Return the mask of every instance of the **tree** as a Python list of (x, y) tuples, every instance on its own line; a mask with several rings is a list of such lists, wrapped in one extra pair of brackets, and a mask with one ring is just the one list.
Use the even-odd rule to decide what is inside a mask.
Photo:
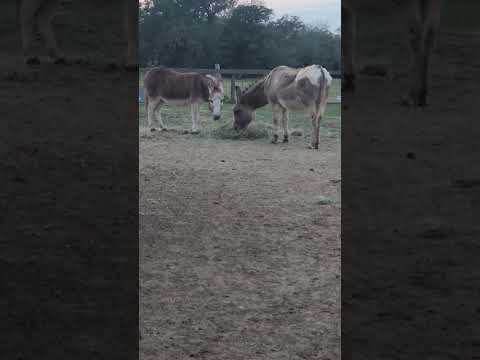
[(298, 45), (305, 33), (307, 27), (298, 17), (284, 16), (283, 17), (268, 24), (268, 28), (270, 33), (270, 40), (266, 50), (269, 55), (268, 67), (276, 66), (274, 64), (281, 64), (293, 66), (298, 66)]
[(226, 22), (223, 34), (220, 40), (222, 61), (226, 66), (243, 68), (248, 67), (257, 67), (265, 63), (267, 43), (268, 37), (267, 24), (273, 14), (272, 10), (262, 6), (250, 5), (243, 5), (235, 8)]
[(235, 5), (236, 0), (151, 0), (141, 9), (140, 28), (140, 55), (142, 63), (158, 63), (170, 66), (192, 66), (196, 64), (204, 64), (207, 58), (214, 56), (212, 49), (218, 41), (218, 34), (221, 30), (215, 22), (219, 14), (226, 11)]
[(237, 0), (150, 0), (140, 9), (139, 30), (139, 51), (141, 63), (147, 65), (153, 64), (177, 67), (212, 67), (214, 63), (220, 63), (225, 68), (272, 68), (278, 65), (287, 65), (295, 67), (316, 63), (324, 66), (331, 70), (340, 70), (340, 34), (330, 32), (327, 28), (306, 26), (298, 17), (285, 16), (272, 21), (273, 10), (261, 5), (244, 5), (236, 6)]
[(203, 17), (207, 18), (210, 23), (215, 19), (215, 17), (224, 13), (230, 9), (234, 8), (238, 0), (191, 0), (191, 2), (195, 3), (196, 11), (196, 16)]

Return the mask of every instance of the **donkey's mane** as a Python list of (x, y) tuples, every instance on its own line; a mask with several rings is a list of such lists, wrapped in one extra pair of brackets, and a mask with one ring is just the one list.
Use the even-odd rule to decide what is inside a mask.
[(243, 91), (243, 92), (247, 92), (249, 91), (256, 86), (257, 86), (264, 83), (269, 74), (266, 75), (255, 82), (249, 84)]
[(239, 103), (250, 106), (254, 109), (267, 105), (268, 101), (264, 91), (264, 84), (268, 76), (268, 75), (251, 85), (244, 90), (239, 100)]

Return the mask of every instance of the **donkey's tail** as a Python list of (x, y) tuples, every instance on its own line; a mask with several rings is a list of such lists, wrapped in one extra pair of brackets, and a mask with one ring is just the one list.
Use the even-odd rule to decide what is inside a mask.
[(322, 75), (325, 85), (329, 87), (331, 86), (333, 79), (332, 77), (326, 68), (322, 67), (320, 67), (322, 72)]

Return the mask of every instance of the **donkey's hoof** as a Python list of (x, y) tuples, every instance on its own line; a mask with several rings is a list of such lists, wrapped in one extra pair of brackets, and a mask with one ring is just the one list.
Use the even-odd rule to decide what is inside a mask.
[(422, 108), (427, 106), (426, 94), (421, 94), (417, 97), (416, 101), (416, 105), (419, 107), (423, 107)]
[(200, 131), (198, 130), (193, 130), (192, 129), (191, 134), (196, 135), (200, 133)]
[(276, 135), (273, 135), (273, 137), (271, 141), (272, 144), (277, 144), (278, 140), (278, 135), (274, 134)]
[(283, 143), (288, 143), (289, 141), (289, 140), (288, 136), (284, 136), (283, 141)]
[(35, 65), (40, 65), (40, 59), (38, 57), (34, 56), (33, 56), (25, 59), (25, 64), (30, 66)]
[(90, 59), (84, 57), (81, 57), (74, 59), (74, 63), (78, 65), (90, 65), (91, 63)]
[(400, 104), (403, 106), (412, 107), (425, 107), (428, 105), (426, 99), (426, 94), (422, 93), (423, 94), (410, 94), (405, 96), (400, 100)]
[(157, 130), (154, 128), (150, 128), (151, 133), (152, 132), (155, 132)]
[(415, 100), (413, 95), (412, 94), (408, 94), (401, 97), (400, 101), (400, 105), (406, 107), (415, 106)]
[(308, 149), (317, 150), (319, 149), (319, 145), (317, 144), (309, 144), (308, 147)]
[(63, 57), (57, 57), (53, 59), (53, 63), (56, 65), (67, 65), (68, 63), (65, 57), (61, 56)]

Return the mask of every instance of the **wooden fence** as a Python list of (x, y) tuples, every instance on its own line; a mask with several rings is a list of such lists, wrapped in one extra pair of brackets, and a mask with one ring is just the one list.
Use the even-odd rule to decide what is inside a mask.
[[(177, 71), (182, 72), (197, 72), (207, 74), (215, 74), (220, 73), (223, 77), (223, 75), (227, 75), (227, 77), (237, 76), (240, 77), (253, 77), (262, 76), (267, 74), (272, 70), (264, 69), (225, 69), (215, 68), (211, 69), (203, 68), (173, 68)], [(333, 78), (341, 78), (341, 71), (329, 71), (329, 72)], [(144, 68), (142, 70), (146, 71), (150, 68)]]
[[(233, 103), (236, 99), (236, 93), (235, 88), (238, 82), (247, 79), (256, 79), (265, 75), (269, 73), (272, 70), (264, 69), (221, 69), (219, 64), (215, 64), (215, 67), (211, 69), (205, 68), (175, 68), (173, 69), (179, 72), (196, 72), (205, 74), (218, 75), (225, 77), (230, 79), (230, 98)], [(329, 71), (329, 72), (333, 78), (341, 78), (341, 71)], [(140, 74), (143, 74), (151, 68), (140, 68)], [(143, 102), (143, 90), (141, 87), (139, 100)]]

